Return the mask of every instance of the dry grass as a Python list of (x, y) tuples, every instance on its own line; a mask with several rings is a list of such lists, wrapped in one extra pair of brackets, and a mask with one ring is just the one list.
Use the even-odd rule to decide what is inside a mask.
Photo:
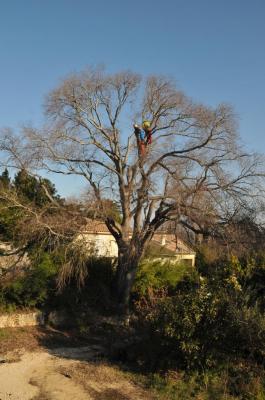
[(104, 362), (93, 362), (88, 363), (81, 363), (70, 368), (60, 368), (60, 373), (72, 379), (86, 390), (90, 397), (94, 400), (153, 400), (154, 398), (150, 392), (146, 390), (140, 385), (135, 383), (117, 367), (115, 367)]
[(29, 352), (39, 350), (43, 348), (55, 347), (65, 346), (63, 347), (72, 346), (70, 347), (78, 346), (84, 343), (75, 334), (75, 332), (67, 331), (59, 331), (55, 329), (50, 328), (36, 327), (24, 327), (22, 328), (4, 328), (0, 329), (0, 355), (9, 352), (22, 349)]
[(38, 329), (29, 327), (31, 328), (8, 328), (0, 329), (0, 354), (3, 355), (8, 352), (11, 352), (16, 350), (25, 349), (28, 351), (32, 351), (36, 350), (39, 346), (39, 338), (41, 333)]

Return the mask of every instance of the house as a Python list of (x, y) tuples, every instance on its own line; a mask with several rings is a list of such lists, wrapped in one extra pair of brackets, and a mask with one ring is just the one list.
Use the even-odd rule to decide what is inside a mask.
[(182, 263), (188, 265), (195, 266), (195, 261), (196, 253), (180, 238), (173, 234), (157, 231), (159, 232), (155, 233), (149, 245), (149, 248), (147, 252), (147, 256), (154, 258), (159, 258), (165, 261), (169, 261), (175, 263)]
[[(183, 242), (180, 238), (176, 238), (175, 235), (160, 231), (160, 232), (155, 233), (148, 247), (146, 257), (154, 259), (163, 259), (163, 261), (178, 262), (182, 262), (188, 265), (195, 266), (195, 257), (196, 253), (190, 249), (188, 245)], [(118, 248), (114, 238), (103, 221), (89, 219), (82, 233), (78, 235), (78, 240), (85, 242), (93, 254), (99, 257), (117, 258), (118, 254)]]

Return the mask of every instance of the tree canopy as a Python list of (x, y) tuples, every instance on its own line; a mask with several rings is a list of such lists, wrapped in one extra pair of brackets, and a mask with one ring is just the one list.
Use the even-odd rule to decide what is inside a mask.
[[(109, 230), (115, 238), (119, 249), (116, 289), (121, 303), (127, 304), (139, 261), (154, 233), (166, 222), (171, 220), (195, 232), (209, 233), (216, 226), (232, 220), (240, 210), (255, 203), (262, 189), (262, 158), (249, 154), (239, 144), (236, 121), (232, 108), (225, 104), (212, 108), (194, 102), (180, 90), (171, 79), (159, 76), (150, 76), (145, 79), (131, 72), (108, 74), (101, 70), (88, 69), (84, 72), (67, 77), (47, 96), (45, 105), (46, 123), (40, 130), (28, 126), (20, 137), (9, 130), (2, 131), (1, 150), (6, 155), (5, 164), (42, 171), (47, 170), (54, 173), (79, 176), (86, 180), (101, 211)], [(152, 138), (152, 144), (146, 144), (144, 153), (140, 152), (133, 128), (133, 124), (140, 124), (145, 120), (149, 121)], [(121, 217), (120, 221), (106, 214), (106, 199), (113, 200), (118, 206)]]

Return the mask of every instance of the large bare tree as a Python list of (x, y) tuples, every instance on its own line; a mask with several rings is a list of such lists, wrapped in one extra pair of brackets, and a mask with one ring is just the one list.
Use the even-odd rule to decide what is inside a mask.
[[(70, 76), (64, 80), (47, 96), (45, 104), (46, 124), (41, 129), (25, 128), (22, 137), (15, 137), (6, 131), (2, 138), (2, 150), (6, 151), (9, 165), (50, 171), (57, 174), (74, 175), (84, 178), (92, 190), (109, 230), (116, 240), (118, 247), (118, 262), (116, 278), (116, 290), (120, 303), (127, 307), (137, 267), (147, 245), (156, 231), (167, 221), (172, 220), (198, 233), (207, 233), (217, 224), (231, 220), (238, 210), (258, 196), (257, 176), (262, 176), (259, 159), (244, 153), (238, 143), (235, 119), (231, 107), (223, 104), (215, 108), (210, 108), (194, 102), (177, 89), (174, 82), (164, 77), (154, 76), (143, 79), (130, 71), (109, 75), (103, 71), (90, 69), (82, 73)], [(132, 124), (150, 121), (152, 132), (152, 144), (147, 145), (143, 155), (139, 150)], [(113, 199), (120, 209), (121, 221), (116, 221), (105, 212), (106, 199)]]

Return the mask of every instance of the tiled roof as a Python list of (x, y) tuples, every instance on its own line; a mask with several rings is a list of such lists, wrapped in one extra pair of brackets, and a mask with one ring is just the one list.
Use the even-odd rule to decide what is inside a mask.
[(87, 219), (87, 223), (85, 227), (84, 228), (84, 232), (87, 233), (103, 233), (110, 234), (110, 233), (104, 221), (89, 219)]

